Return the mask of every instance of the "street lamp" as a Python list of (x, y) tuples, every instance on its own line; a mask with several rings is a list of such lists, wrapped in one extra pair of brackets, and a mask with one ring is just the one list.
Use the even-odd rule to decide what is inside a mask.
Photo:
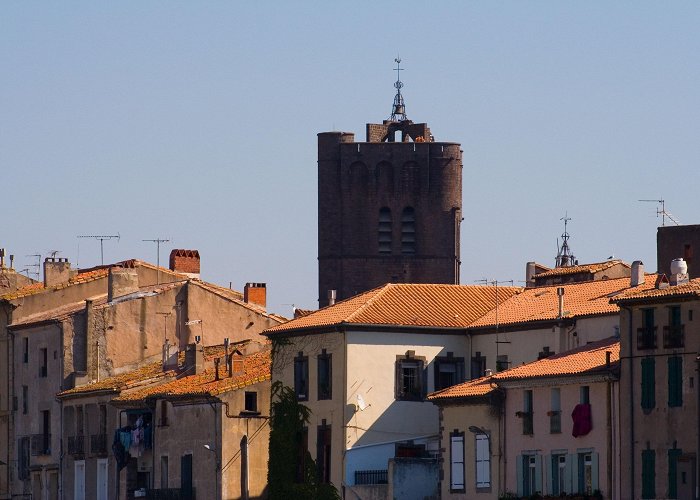
[(219, 478), (220, 464), (218, 455), (217, 451), (215, 447), (208, 444), (203, 444), (204, 448), (214, 453), (215, 457), (215, 486), (216, 490), (215, 494), (215, 498), (220, 499), (219, 486)]

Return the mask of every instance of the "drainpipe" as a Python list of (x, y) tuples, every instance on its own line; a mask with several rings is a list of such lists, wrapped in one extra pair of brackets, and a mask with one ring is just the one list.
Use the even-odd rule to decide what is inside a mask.
[(635, 499), (635, 463), (634, 414), (635, 410), (634, 395), (634, 357), (632, 356), (634, 336), (633, 335), (633, 314), (631, 308), (620, 306), (620, 309), (628, 311), (628, 327), (629, 357), (629, 368), (630, 418), (630, 441), (629, 445), (630, 453), (630, 497)]
[(612, 388), (611, 355), (611, 351), (606, 351), (607, 388), (606, 409), (607, 442), (607, 455), (606, 459), (607, 463), (607, 486), (611, 498), (614, 498), (613, 490), (612, 465), (612, 415), (611, 411), (612, 397)]

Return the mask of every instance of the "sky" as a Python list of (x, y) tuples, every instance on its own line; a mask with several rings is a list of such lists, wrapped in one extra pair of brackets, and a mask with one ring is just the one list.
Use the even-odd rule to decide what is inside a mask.
[(427, 122), (437, 141), (460, 142), (463, 150), (462, 284), (485, 279), (523, 283), (527, 260), (553, 265), (564, 216), (568, 214), (571, 249), (581, 263), (615, 258), (644, 261), (647, 270), (656, 271), (657, 204), (639, 199), (665, 200), (665, 209), (683, 224), (700, 224), (700, 123), (700, 2), (421, 1), (293, 2), (199, 1), (44, 2), (6, 0), (0, 4), (0, 246), (15, 256), (15, 269), (27, 269), (54, 250), (82, 269), (100, 264), (100, 242), (79, 235), (120, 235), (120, 239), (103, 242), (105, 263), (134, 258), (157, 262), (156, 244), (142, 240), (161, 239), (160, 262), (166, 265), (171, 248), (199, 249), (202, 259), (202, 279), (241, 290), (245, 282), (267, 282), (269, 310), (290, 316), (292, 307), (317, 308), (317, 228), (316, 133), (333, 130), (353, 132), (363, 141), (365, 124), (389, 118), (395, 90), (394, 58), (401, 55), (407, 116), (415, 122)]

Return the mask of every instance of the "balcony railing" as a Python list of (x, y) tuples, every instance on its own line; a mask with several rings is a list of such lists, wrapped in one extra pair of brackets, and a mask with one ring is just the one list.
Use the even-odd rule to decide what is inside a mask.
[(79, 436), (68, 436), (68, 454), (73, 455), (83, 455), (85, 452), (85, 437), (81, 435)]
[(90, 436), (90, 450), (92, 454), (102, 454), (107, 453), (107, 434), (96, 434)]
[(550, 433), (554, 434), (555, 433), (561, 433), (561, 411), (557, 410), (553, 410), (548, 412), (550, 420)]
[(684, 325), (671, 325), (663, 327), (663, 344), (664, 348), (680, 348), (684, 347)]
[(31, 442), (31, 456), (51, 455), (51, 434), (35, 434), (30, 436)]
[(187, 490), (179, 488), (169, 488), (167, 489), (147, 489), (145, 499), (150, 500), (196, 500), (195, 489), (193, 488)]
[(657, 348), (657, 326), (651, 327), (641, 327), (637, 329), (637, 346), (638, 350), (653, 349)]
[(387, 484), (388, 484), (388, 470), (361, 470), (359, 471), (355, 471), (355, 484), (358, 485)]
[(533, 420), (533, 415), (532, 411), (528, 412), (524, 411), (519, 411), (515, 414), (522, 419), (522, 431), (524, 435), (531, 435), (534, 433)]

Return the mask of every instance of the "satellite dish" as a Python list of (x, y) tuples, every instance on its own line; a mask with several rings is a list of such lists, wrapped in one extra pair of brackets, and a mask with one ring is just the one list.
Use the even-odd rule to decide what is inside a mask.
[(369, 405), (366, 404), (361, 394), (357, 394), (356, 399), (357, 397), (357, 407), (358, 407), (360, 411), (364, 411)]

